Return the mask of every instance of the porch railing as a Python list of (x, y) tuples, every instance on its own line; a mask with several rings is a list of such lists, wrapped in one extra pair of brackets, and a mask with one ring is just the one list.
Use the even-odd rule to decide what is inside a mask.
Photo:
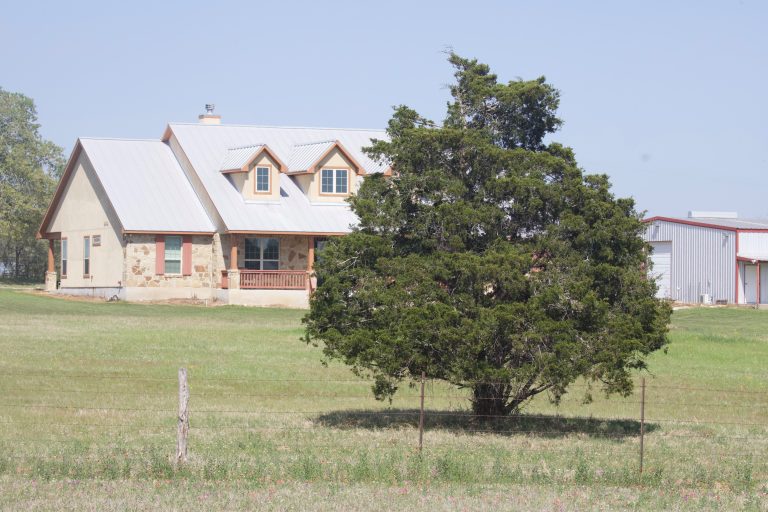
[(308, 273), (304, 271), (274, 270), (248, 270), (240, 269), (240, 289), (306, 289), (308, 282)]

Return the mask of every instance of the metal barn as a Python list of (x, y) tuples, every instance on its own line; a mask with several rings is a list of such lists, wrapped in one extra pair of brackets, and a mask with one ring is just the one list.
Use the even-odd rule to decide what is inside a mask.
[(715, 212), (690, 212), (689, 218), (655, 217), (646, 219), (647, 227), (645, 238), (652, 246), (650, 275), (656, 279), (659, 287), (657, 296), (687, 303), (768, 304), (768, 220), (750, 219), (738, 219), (735, 214)]

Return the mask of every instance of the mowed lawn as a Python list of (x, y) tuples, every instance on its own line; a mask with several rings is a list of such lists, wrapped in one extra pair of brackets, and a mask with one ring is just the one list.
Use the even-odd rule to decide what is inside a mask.
[[(395, 508), (446, 510), (713, 509), (765, 509), (768, 490), (768, 312), (745, 309), (691, 309), (674, 312), (669, 350), (651, 357), (646, 390), (645, 471), (638, 475), (640, 394), (606, 399), (595, 388), (591, 403), (583, 403), (588, 387), (581, 381), (558, 407), (543, 397), (528, 406), (522, 417), (475, 422), (467, 414), (466, 392), (438, 383), (427, 383), (425, 449), (418, 453), (418, 388), (404, 386), (392, 403), (372, 400), (369, 382), (356, 378), (340, 363), (321, 364), (321, 350), (302, 342), (301, 311), (251, 308), (129, 304), (66, 300), (0, 288), (0, 509), (160, 509), (389, 510)], [(178, 367), (188, 367), (191, 392), (189, 464), (174, 466)]]

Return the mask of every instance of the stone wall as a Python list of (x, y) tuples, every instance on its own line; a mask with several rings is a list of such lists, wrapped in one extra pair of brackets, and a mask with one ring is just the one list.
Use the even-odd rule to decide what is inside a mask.
[(280, 238), (280, 258), (279, 265), (281, 270), (307, 270), (308, 244), (308, 237), (298, 236), (285, 236)]
[[(276, 236), (279, 240), (280, 248), (279, 270), (307, 270), (307, 262), (309, 247), (309, 237), (303, 236)], [(244, 268), (245, 264), (244, 260), (245, 254), (245, 238), (249, 235), (238, 235), (238, 268)], [(229, 250), (231, 237), (228, 235), (224, 235), (221, 240), (223, 255), (222, 261), (228, 268), (229, 262)]]
[(125, 265), (123, 286), (130, 287), (173, 288), (210, 288), (212, 283), (213, 261), (212, 247), (212, 236), (192, 236), (192, 272), (191, 276), (173, 275), (159, 275), (155, 274), (156, 256), (155, 235), (130, 235), (125, 246)]

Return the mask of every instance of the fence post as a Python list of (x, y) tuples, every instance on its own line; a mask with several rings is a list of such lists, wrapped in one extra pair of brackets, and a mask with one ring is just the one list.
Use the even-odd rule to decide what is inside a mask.
[(426, 372), (422, 371), (421, 378), (420, 403), (419, 431), (419, 451), (421, 454), (423, 447), (423, 440), (424, 418), (424, 409), (425, 387), (425, 373)]
[(641, 476), (643, 472), (644, 446), (644, 428), (645, 416), (644, 412), (645, 406), (645, 389), (646, 391), (645, 379), (643, 376), (641, 379), (641, 391), (640, 414), (640, 449), (639, 468), (639, 472)]
[(179, 405), (178, 416), (177, 439), (176, 464), (187, 463), (187, 441), (189, 429), (188, 403), (190, 397), (187, 379), (187, 369), (182, 367), (178, 370), (179, 390)]

